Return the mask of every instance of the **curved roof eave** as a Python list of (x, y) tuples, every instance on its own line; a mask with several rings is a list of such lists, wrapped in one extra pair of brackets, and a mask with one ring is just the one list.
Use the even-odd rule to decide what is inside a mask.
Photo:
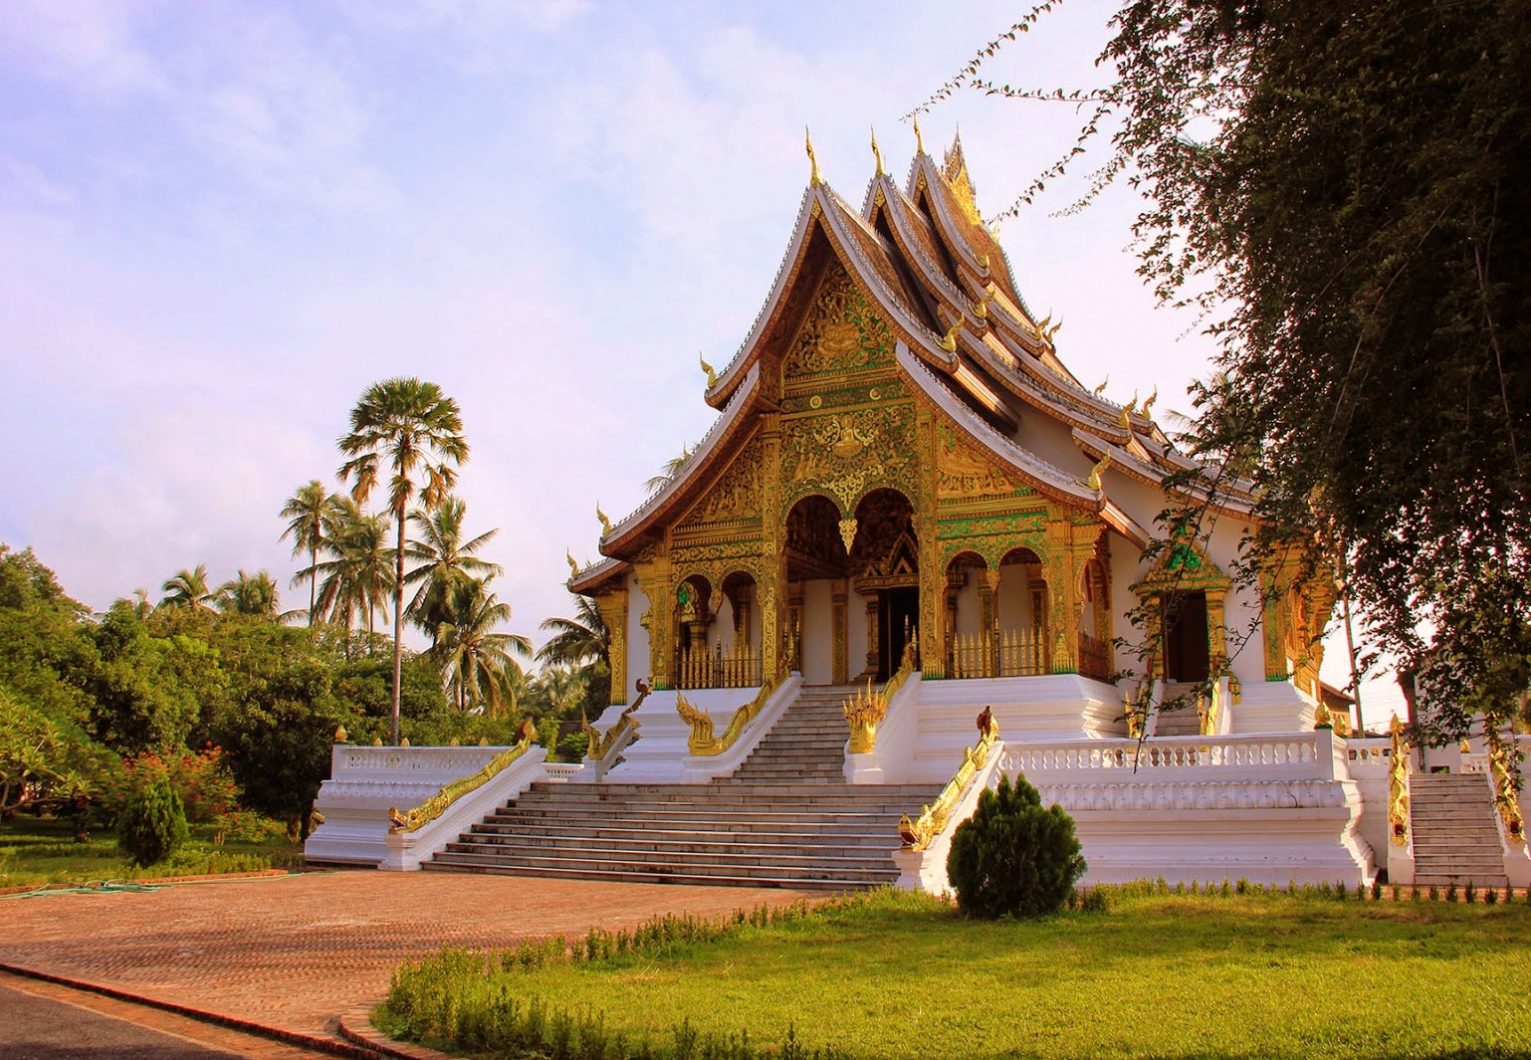
[(747, 419), (742, 412), (752, 404), (758, 390), (760, 375), (758, 365), (751, 365), (729, 403), (678, 473), (636, 509), (613, 526), (611, 531), (601, 539), (600, 548), (606, 556), (631, 544), (635, 538), (674, 507), (689, 486), (700, 479), (703, 469), (711, 465), (725, 440), (732, 437)]
[(584, 595), (606, 583), (616, 576), (624, 574), (630, 569), (630, 564), (623, 560), (606, 557), (582, 569), (566, 581), (566, 586), (571, 592)]
[[(1088, 432), (1077, 429), (1072, 430), (1072, 440), (1076, 446), (1096, 459), (1109, 454), (1112, 460), (1111, 470), (1118, 470), (1145, 485), (1167, 491), (1164, 481), (1166, 473), (1163, 469), (1144, 461), (1129, 451)], [(1173, 492), (1192, 500), (1207, 502), (1218, 511), (1243, 518), (1253, 518), (1252, 506), (1246, 501), (1225, 494), (1216, 498), (1208, 490), (1177, 487)]]
[(920, 391), (957, 426), (1001, 461), (1049, 496), (1095, 511), (1099, 510), (1102, 496), (1100, 492), (1085, 485), (1065, 471), (1024, 449), (996, 430), (942, 384), (930, 370), (906, 350), (900, 349), (897, 355), (898, 363)]

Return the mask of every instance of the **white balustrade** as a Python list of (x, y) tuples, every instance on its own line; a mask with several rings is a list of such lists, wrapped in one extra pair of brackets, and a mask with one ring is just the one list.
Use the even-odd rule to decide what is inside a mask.
[(1219, 780), (1335, 778), (1329, 732), (1208, 737), (1157, 737), (1144, 742), (1130, 739), (1081, 740), (1007, 745), (1003, 769), (1008, 775), (1023, 774), (1035, 784), (1109, 778), (1121, 782), (1135, 774), (1144, 779), (1194, 779)]

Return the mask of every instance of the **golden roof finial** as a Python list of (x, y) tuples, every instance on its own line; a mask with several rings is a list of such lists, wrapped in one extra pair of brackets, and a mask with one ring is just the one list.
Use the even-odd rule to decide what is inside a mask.
[(1049, 344), (1053, 344), (1054, 337), (1063, 325), (1063, 320), (1061, 317), (1058, 321), (1054, 322), (1046, 332), (1044, 337)]
[(875, 126), (871, 131), (871, 148), (874, 155), (876, 170), (875, 176), (880, 177), (886, 175), (886, 172), (883, 160), (875, 133)]
[(1130, 414), (1136, 413), (1139, 398), (1138, 393), (1135, 389), (1132, 399), (1125, 408), (1124, 411)]
[(997, 295), (993, 290), (987, 290), (974, 306), (973, 311), (974, 316), (980, 320), (988, 320), (988, 303), (996, 299)]
[(572, 555), (572, 551), (566, 548), (566, 559), (571, 571), (571, 579), (575, 578), (579, 575), (580, 571), (579, 565)]
[(1102, 475), (1112, 462), (1111, 452), (1107, 451), (1099, 462), (1094, 464), (1088, 477), (1082, 483), (1089, 488), (1097, 491), (1102, 489)]
[(1106, 389), (1109, 382), (1109, 375), (1107, 375), (1099, 385), (1093, 391), (1094, 396), (1098, 398), (1102, 397), (1104, 392)]
[(913, 129), (916, 139), (916, 147), (917, 155), (923, 155), (925, 152), (919, 121), (918, 112), (913, 117)]
[(609, 536), (612, 530), (612, 525), (610, 519), (602, 510), (598, 501), (596, 507), (596, 515), (603, 528), (602, 537)]
[(1150, 411), (1158, 396), (1157, 386), (1156, 386), (1151, 394), (1144, 402), (1140, 413), (1145, 419), (1150, 417)]
[(937, 341), (940, 348), (949, 353), (955, 353), (957, 349), (956, 337), (962, 327), (963, 321), (962, 314), (959, 312), (947, 332)]
[(1046, 331), (1052, 319), (1051, 311), (1040, 321), (1034, 324), (1035, 331), (1038, 337), (1045, 340), (1046, 335)]
[(699, 350), (699, 363), (707, 378), (707, 389), (710, 390), (716, 386), (717, 380), (717, 376), (714, 368), (705, 359)]
[(1130, 417), (1131, 413), (1128, 407), (1123, 407), (1117, 421), (1117, 426), (1122, 429), (1131, 431)]
[(818, 167), (809, 129), (805, 124), (805, 144), (806, 152), (811, 164), (810, 184), (815, 185), (823, 184), (823, 180)]

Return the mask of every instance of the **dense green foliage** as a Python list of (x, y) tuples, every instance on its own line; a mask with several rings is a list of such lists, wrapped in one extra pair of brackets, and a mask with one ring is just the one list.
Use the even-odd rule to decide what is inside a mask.
[(1230, 473), (1245, 477), (1259, 501), (1256, 561), (1319, 532), (1312, 576), (1338, 576), (1376, 637), (1428, 686), (1437, 740), (1463, 736), (1474, 707), (1503, 721), (1531, 690), (1531, 214), (1531, 4), (1524, 0), (1378, 0), (1329, 6), (1249, 0), (1124, 0), (1099, 63), (1105, 83), (1077, 91), (1017, 89), (985, 79), (981, 69), (996, 51), (1038, 26), (1045, 2), (987, 47), (930, 102), (963, 86), (1010, 97), (1077, 102), (1087, 115), (1078, 141), (1065, 158), (1030, 186), (1023, 201), (1063, 174), (1097, 136), (1111, 139), (1084, 199), (1120, 174), (1148, 196), (1135, 228), (1144, 276), (1163, 298), (1196, 304), (1221, 344), (1217, 375), (1196, 393), (1200, 416), (1181, 443), (1213, 463), (1214, 492)]
[[(1105, 915), (1073, 910), (1045, 919), (982, 921), (959, 916), (950, 905), (925, 895), (883, 890), (763, 924), (751, 917), (724, 930), (614, 933), (605, 930), (485, 956), (449, 953), (401, 968), (378, 1020), (388, 1029), (482, 1055), (467, 1039), (505, 1027), (523, 1034), (536, 1011), (546, 1034), (565, 1026), (575, 1042), (588, 1026), (607, 1044), (622, 1034), (630, 1055), (677, 1056), (677, 1032), (718, 1049), (744, 1039), (767, 1056), (794, 1031), (797, 1047), (871, 1058), (1003, 1056), (1513, 1056), (1531, 1049), (1520, 986), (1531, 973), (1531, 953), (1521, 942), (1531, 923), (1531, 909), (1519, 895), (1511, 905), (1361, 900), (1355, 889), (1310, 888), (1279, 895), (1232, 883), (1193, 896), (1147, 885), (1099, 888), (1111, 910)], [(1389, 998), (1375, 1018), (1358, 1019), (1352, 1007), (1318, 1001), (1314, 984), (1341, 983), (1356, 996)]]
[(119, 845), (125, 855), (137, 866), (151, 866), (168, 859), (189, 837), (189, 829), (181, 799), (167, 779), (157, 778), (138, 788), (129, 799), (118, 820), (117, 833)]
[(995, 789), (982, 791), (975, 813), (957, 827), (951, 842), (946, 869), (960, 909), (968, 915), (989, 918), (1005, 916), (1034, 917), (1054, 914), (1063, 908), (1086, 869), (1072, 819), (1058, 806), (1043, 808), (1038, 792), (1021, 776), (1013, 783), (1004, 775)]

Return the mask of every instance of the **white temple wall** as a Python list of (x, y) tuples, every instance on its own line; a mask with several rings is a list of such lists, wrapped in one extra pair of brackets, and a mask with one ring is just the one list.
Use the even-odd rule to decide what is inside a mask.
[(1022, 417), (1021, 426), (1012, 437), (1022, 446), (1048, 462), (1082, 479), (1087, 476), (1095, 461), (1073, 443), (1071, 427), (1044, 414)]
[(982, 611), (979, 582), (980, 573), (974, 568), (966, 568), (966, 582), (956, 595), (956, 633), (963, 635), (977, 634), (982, 632)]
[(735, 619), (732, 604), (728, 597), (719, 590), (714, 590), (714, 608), (713, 619), (707, 634), (707, 645), (709, 652), (715, 652), (721, 649), (725, 654), (733, 649), (735, 641)]
[(866, 649), (868, 629), (868, 620), (866, 611), (867, 597), (851, 590), (847, 603), (848, 614), (847, 627), (847, 677), (852, 680), (866, 668)]
[(832, 583), (825, 578), (804, 582), (804, 590), (801, 632), (802, 674), (804, 684), (828, 684), (832, 682), (833, 645), (832, 606)]
[(1001, 630), (1030, 630), (1034, 624), (1031, 612), (1030, 587), (1026, 564), (1007, 564), (1000, 566), (998, 586), (996, 592), (996, 604), (998, 624)]
[(632, 703), (638, 694), (636, 684), (639, 679), (646, 680), (650, 675), (651, 664), (649, 634), (640, 621), (650, 604), (639, 584), (636, 574), (630, 572), (627, 578), (628, 600), (626, 627), (627, 662), (625, 703)]

